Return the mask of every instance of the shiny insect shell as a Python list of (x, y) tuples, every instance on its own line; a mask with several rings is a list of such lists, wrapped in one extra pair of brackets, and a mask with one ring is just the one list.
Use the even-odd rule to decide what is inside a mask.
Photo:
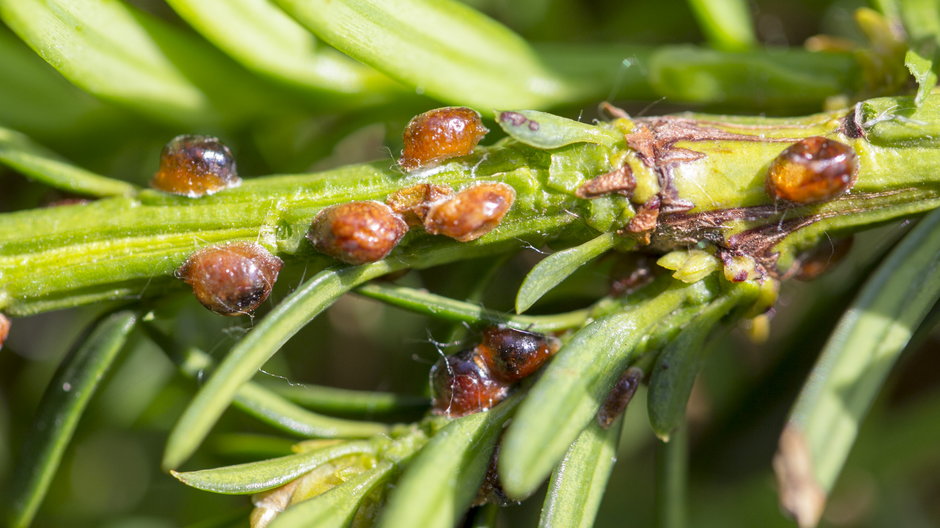
[(409, 171), (436, 165), (449, 159), (470, 154), (488, 131), (483, 125), (480, 114), (472, 109), (461, 107), (446, 107), (436, 109), (417, 115), (408, 123), (403, 134), (403, 150), (399, 163), (402, 168)]
[(11, 325), (9, 318), (2, 314), (0, 314), (0, 349), (2, 349), (5, 341), (9, 333)]
[(483, 331), (482, 341), (476, 348), (477, 353), (481, 356), (488, 369), (495, 378), (505, 383), (515, 383), (533, 374), (560, 349), (560, 341), (556, 338), (536, 333), (500, 327), (489, 327)]
[(316, 215), (306, 236), (317, 250), (341, 261), (351, 264), (361, 264), (373, 262), (383, 259), (394, 249), (408, 230), (408, 226), (404, 220), (387, 205), (376, 201), (354, 201), (325, 208)]
[(424, 220), (424, 226), (427, 233), (444, 235), (462, 242), (472, 241), (485, 235), (497, 227), (511, 207), (515, 199), (515, 190), (509, 185), (499, 182), (484, 182), (469, 187), (452, 196), (431, 205)]
[(459, 417), (489, 409), (501, 401), (508, 395), (509, 385), (494, 379), (478, 354), (471, 348), (441, 359), (430, 370), (430, 380), (433, 397), (433, 413), (455, 417)]
[(773, 198), (800, 204), (806, 204), (830, 200), (837, 197), (852, 187), (856, 181), (859, 167), (858, 158), (853, 148), (846, 144), (819, 136), (813, 136), (802, 140), (788, 147), (775, 158), (769, 168), (766, 184), (767, 193)]
[(214, 193), (241, 184), (241, 179), (237, 176), (236, 164), (230, 149), (216, 137), (200, 135), (181, 135), (172, 139), (162, 150), (159, 168), (151, 182), (153, 188), (170, 193), (193, 197), (198, 197)]
[(259, 307), (269, 296), (283, 262), (258, 244), (244, 242), (213, 246), (202, 249), (192, 255), (177, 271), (176, 275), (191, 286), (196, 297), (205, 307), (221, 315), (233, 316), (250, 313)]

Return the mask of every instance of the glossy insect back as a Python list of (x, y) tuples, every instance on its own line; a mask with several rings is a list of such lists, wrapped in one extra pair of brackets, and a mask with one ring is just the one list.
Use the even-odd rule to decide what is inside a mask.
[(373, 262), (383, 259), (394, 249), (408, 230), (406, 222), (386, 204), (373, 201), (355, 201), (324, 208), (316, 215), (306, 236), (317, 250), (339, 260), (351, 264), (361, 264)]
[(433, 411), (437, 414), (442, 414), (452, 417), (459, 417), (489, 409), (501, 401), (507, 396), (509, 389), (508, 385), (494, 379), (482, 360), (473, 348), (441, 359), (431, 368), (430, 377), (433, 399)]
[(270, 294), (283, 262), (260, 245), (252, 243), (234, 243), (205, 248), (192, 255), (177, 271), (177, 276), (189, 284), (200, 303), (218, 314), (232, 316), (250, 313), (260, 306)]
[(487, 410), (506, 397), (511, 387), (516, 383), (533, 374), (559, 350), (561, 344), (556, 338), (536, 333), (500, 327), (489, 327), (483, 331), (482, 342), (475, 347), (441, 359), (432, 367), (430, 376), (433, 398), (433, 408), (436, 413), (456, 417)]
[(505, 183), (493, 182), (477, 184), (431, 206), (424, 221), (425, 230), (431, 234), (441, 234), (462, 242), (472, 241), (485, 235), (497, 227), (514, 202), (515, 190)]
[(406, 127), (403, 136), (404, 147), (399, 163), (402, 168), (409, 171), (438, 164), (445, 160), (470, 154), (488, 131), (483, 125), (480, 114), (472, 109), (461, 107), (446, 107), (428, 111), (412, 118)]
[(484, 330), (482, 342), (476, 349), (490, 370), (497, 379), (507, 383), (515, 383), (531, 375), (556, 353), (560, 347), (560, 343), (556, 338), (536, 333), (500, 327), (491, 327)]
[(5, 341), (9, 333), (11, 325), (9, 318), (2, 314), (0, 314), (0, 349), (2, 349)]
[(768, 194), (774, 198), (802, 204), (831, 200), (851, 188), (856, 181), (859, 166), (857, 156), (851, 146), (819, 136), (812, 136), (793, 144), (776, 157), (770, 166), (766, 186)]
[(151, 182), (152, 187), (161, 191), (193, 197), (199, 197), (239, 185), (241, 181), (237, 174), (235, 161), (230, 149), (216, 137), (197, 135), (181, 135), (172, 139), (164, 148), (161, 154), (159, 169)]

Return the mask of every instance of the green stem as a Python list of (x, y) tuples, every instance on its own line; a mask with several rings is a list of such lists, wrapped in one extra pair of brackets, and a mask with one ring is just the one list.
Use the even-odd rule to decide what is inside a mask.
[[(625, 119), (598, 125), (606, 131), (601, 138), (617, 138), (610, 131), (632, 132), (642, 125), (662, 137), (689, 138), (657, 147), (686, 154), (686, 160), (673, 162), (666, 168), (647, 165), (623, 140), (612, 144), (594, 144), (581, 123), (571, 125), (582, 142), (538, 149), (567, 134), (565, 119), (554, 118), (534, 134), (509, 138), (423, 174), (403, 175), (387, 161), (345, 167), (323, 173), (277, 176), (248, 180), (240, 187), (196, 200), (145, 190), (132, 197), (106, 198), (90, 204), (0, 214), (0, 308), (10, 315), (25, 315), (108, 299), (136, 297), (161, 291), (172, 274), (193, 251), (208, 244), (241, 240), (258, 242), (286, 258), (309, 259), (313, 254), (304, 237), (313, 216), (323, 207), (351, 200), (382, 200), (396, 190), (422, 181), (461, 189), (479, 180), (505, 182), (516, 189), (517, 199), (499, 229), (474, 242), (460, 243), (414, 229), (389, 259), (404, 266), (418, 268), (495, 253), (564, 236), (574, 245), (623, 228), (637, 206), (660, 191), (660, 179), (668, 171), (677, 203), (691, 204), (691, 211), (661, 214), (654, 238), (656, 250), (708, 241), (735, 250), (733, 236), (749, 230), (764, 242), (767, 255), (778, 253), (781, 272), (791, 266), (795, 253), (814, 244), (828, 232), (856, 230), (891, 219), (918, 214), (940, 206), (940, 140), (940, 94), (915, 108), (909, 98), (878, 99), (859, 104), (854, 109), (791, 119), (694, 115), (680, 118)], [(812, 135), (826, 135), (853, 146), (859, 158), (859, 178), (850, 193), (833, 201), (785, 208), (769, 199), (763, 186), (768, 164), (791, 142)], [(625, 163), (631, 168), (637, 184), (632, 196), (610, 195), (583, 200), (575, 195), (582, 183)], [(776, 228), (796, 219), (808, 220), (790, 233)], [(847, 137), (847, 125), (861, 127)]]

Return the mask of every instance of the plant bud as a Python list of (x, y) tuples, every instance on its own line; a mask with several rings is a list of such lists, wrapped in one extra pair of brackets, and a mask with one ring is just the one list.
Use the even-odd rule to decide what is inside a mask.
[(484, 330), (482, 342), (476, 349), (478, 354), (483, 360), (486, 366), (495, 378), (505, 383), (515, 383), (533, 374), (560, 349), (560, 343), (556, 338), (536, 333), (507, 328), (491, 327)]
[(790, 146), (775, 158), (769, 169), (766, 187), (768, 194), (773, 198), (803, 204), (825, 201), (835, 198), (852, 187), (856, 181), (859, 166), (857, 156), (851, 146), (819, 136), (814, 136), (802, 140)]
[(468, 188), (447, 199), (437, 202), (431, 206), (424, 221), (425, 230), (431, 234), (441, 234), (462, 242), (472, 241), (485, 235), (497, 227), (515, 200), (515, 191), (510, 185), (498, 183), (481, 183)]
[(428, 111), (416, 116), (408, 123), (403, 136), (404, 148), (399, 163), (402, 168), (409, 171), (438, 164), (448, 159), (470, 154), (488, 130), (484, 127), (479, 113), (466, 107), (446, 107)]
[(241, 242), (204, 248), (191, 256), (177, 271), (177, 276), (191, 286), (199, 302), (214, 312), (223, 315), (240, 315), (252, 312), (269, 296), (283, 262), (258, 244)]
[(208, 195), (230, 187), (238, 186), (242, 181), (237, 174), (234, 158), (228, 147), (215, 137), (198, 135), (181, 135), (172, 139), (162, 150), (159, 169), (151, 182), (152, 187), (165, 192), (193, 197)]
[(321, 210), (314, 219), (306, 236), (317, 250), (341, 261), (351, 264), (361, 264), (379, 261), (387, 256), (397, 245), (408, 230), (406, 222), (388, 206), (382, 203), (373, 201), (357, 201), (332, 206)]
[(458, 417), (486, 410), (494, 406), (506, 397), (509, 389), (507, 385), (492, 378), (490, 373), (472, 348), (440, 359), (430, 370), (430, 379), (433, 397), (433, 412), (451, 417)]

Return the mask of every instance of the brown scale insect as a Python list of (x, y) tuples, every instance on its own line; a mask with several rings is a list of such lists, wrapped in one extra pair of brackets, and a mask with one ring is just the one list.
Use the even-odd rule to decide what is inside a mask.
[(476, 347), (477, 354), (481, 357), (494, 378), (505, 383), (515, 383), (533, 374), (560, 349), (560, 342), (556, 338), (536, 333), (517, 330), (509, 328), (490, 327), (484, 330), (481, 344)]
[(514, 202), (515, 190), (507, 184), (496, 182), (478, 184), (463, 190), (451, 197), (435, 203), (431, 206), (424, 221), (425, 230), (431, 234), (441, 234), (462, 242), (472, 241), (485, 235), (497, 227)]
[(830, 200), (840, 195), (852, 187), (856, 180), (859, 167), (857, 155), (851, 146), (819, 136), (813, 136), (802, 140), (790, 146), (774, 159), (768, 172), (766, 187), (768, 194), (773, 198), (800, 204), (805, 204)]
[(516, 503), (507, 496), (499, 478), (498, 468), (498, 464), (501, 448), (501, 442), (497, 442), (494, 447), (484, 478), (478, 490), (472, 506), (481, 506), (487, 504), (493, 504), (503, 507), (509, 506)]
[(598, 411), (596, 418), (599, 425), (605, 429), (609, 428), (617, 418), (623, 414), (634, 395), (637, 388), (644, 377), (644, 371), (637, 367), (630, 367), (624, 372), (610, 391)]
[(422, 225), (432, 204), (454, 195), (451, 187), (422, 183), (396, 191), (387, 197), (386, 204), (391, 207), (394, 212), (402, 216), (408, 225), (412, 227)]
[(853, 244), (853, 237), (848, 237), (829, 242), (825, 242), (801, 255), (795, 274), (795, 278), (802, 281), (809, 281), (814, 279), (825, 273), (833, 266), (843, 260), (850, 250)]
[(483, 125), (480, 114), (472, 109), (461, 107), (445, 107), (428, 111), (412, 118), (406, 127), (403, 136), (404, 147), (399, 163), (402, 168), (409, 171), (438, 164), (448, 159), (470, 154), (488, 131)]
[(241, 181), (237, 174), (235, 161), (230, 149), (217, 138), (211, 136), (195, 135), (181, 135), (172, 139), (162, 150), (159, 169), (150, 184), (153, 188), (170, 193), (194, 197), (212, 194), (221, 190), (239, 185)]
[(376, 201), (355, 201), (329, 207), (322, 210), (316, 215), (306, 236), (317, 250), (341, 261), (351, 264), (361, 264), (373, 262), (383, 259), (394, 249), (408, 230), (406, 222), (387, 205)]
[(9, 333), (11, 325), (11, 321), (4, 315), (0, 313), (0, 349), (2, 349), (5, 341)]
[(196, 298), (206, 307), (216, 313), (229, 316), (251, 313), (269, 296), (283, 262), (258, 244), (241, 242), (208, 247), (193, 254), (177, 271), (176, 275), (192, 287)]
[(458, 417), (486, 410), (496, 405), (508, 395), (509, 385), (494, 379), (484, 363), (474, 349), (468, 349), (440, 359), (430, 370), (430, 377), (433, 399), (433, 412), (451, 417)]

